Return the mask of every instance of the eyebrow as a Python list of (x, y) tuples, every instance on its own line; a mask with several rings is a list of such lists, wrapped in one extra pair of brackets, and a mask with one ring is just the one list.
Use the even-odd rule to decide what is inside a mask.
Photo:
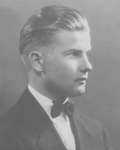
[(82, 53), (82, 50), (74, 49), (70, 49), (65, 51), (64, 50), (63, 54), (66, 55), (71, 53), (74, 52)]

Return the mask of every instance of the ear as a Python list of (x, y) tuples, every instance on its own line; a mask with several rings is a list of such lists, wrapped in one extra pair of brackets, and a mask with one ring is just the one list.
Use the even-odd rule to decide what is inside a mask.
[(42, 52), (36, 51), (31, 51), (28, 56), (29, 56), (29, 59), (31, 63), (32, 68), (38, 72), (42, 72), (43, 70), (43, 57), (41, 53)]

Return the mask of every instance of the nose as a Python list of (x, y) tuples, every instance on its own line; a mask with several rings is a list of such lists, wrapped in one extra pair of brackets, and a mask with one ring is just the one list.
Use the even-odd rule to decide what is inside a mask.
[(90, 62), (86, 56), (83, 61), (83, 67), (81, 67), (81, 72), (85, 73), (88, 72), (92, 71), (93, 67), (91, 63)]
[(89, 60), (87, 60), (86, 65), (86, 69), (87, 67), (88, 71), (92, 71), (93, 67)]

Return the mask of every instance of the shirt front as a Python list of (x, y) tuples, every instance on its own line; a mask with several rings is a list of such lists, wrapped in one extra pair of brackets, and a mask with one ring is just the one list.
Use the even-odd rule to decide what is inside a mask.
[(70, 126), (70, 121), (67, 115), (65, 118), (62, 113), (57, 117), (56, 118), (52, 118), (51, 113), (51, 108), (53, 105), (52, 100), (42, 95), (37, 91), (29, 85), (28, 84), (28, 88), (31, 93), (42, 107), (49, 117), (53, 124), (61, 139), (63, 143), (67, 149), (68, 150), (75, 150), (75, 139)]

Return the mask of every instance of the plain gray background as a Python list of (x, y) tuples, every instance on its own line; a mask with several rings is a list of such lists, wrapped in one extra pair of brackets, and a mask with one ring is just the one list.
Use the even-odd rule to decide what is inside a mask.
[(118, 150), (120, 149), (120, 96), (120, 58), (120, 1), (118, 0), (0, 0), (0, 114), (1, 114), (17, 101), (18, 98), (24, 89), (26, 85), (26, 76), (25, 69), (20, 59), (18, 50), (19, 32), (22, 26), (29, 16), (37, 9), (49, 4), (60, 4), (73, 7), (83, 12), (87, 16), (89, 23), (91, 27), (92, 43), (92, 53), (90, 57), (92, 63), (94, 68), (92, 73), (90, 73), (88, 83), (89, 86), (87, 94), (84, 96), (75, 98), (78, 109), (82, 112), (93, 118), (100, 120), (103, 124), (108, 130), (111, 136), (113, 142), (116, 146)]

